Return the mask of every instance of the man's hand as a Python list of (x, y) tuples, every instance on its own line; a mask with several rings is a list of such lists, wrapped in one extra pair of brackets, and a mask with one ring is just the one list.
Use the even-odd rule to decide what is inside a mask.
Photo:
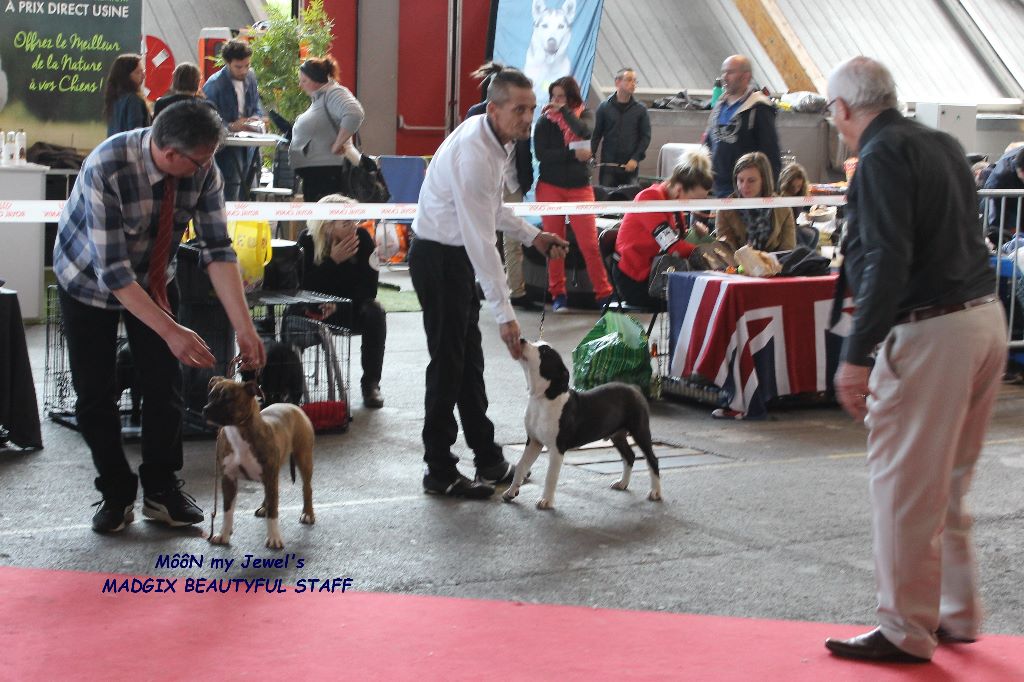
[(541, 232), (534, 239), (533, 246), (550, 259), (564, 258), (568, 253), (569, 247), (569, 243), (565, 240), (549, 232)]
[(630, 159), (624, 166), (625, 172), (631, 173), (636, 170), (638, 166), (638, 162), (634, 159)]
[(858, 422), (862, 422), (867, 414), (866, 400), (869, 393), (868, 383), (871, 367), (854, 365), (841, 361), (834, 378), (834, 386), (837, 399), (846, 412)]
[(332, 261), (339, 264), (349, 260), (357, 254), (359, 242), (355, 229), (335, 239), (332, 243), (330, 257)]
[(172, 353), (181, 363), (191, 367), (202, 368), (212, 368), (215, 363), (215, 358), (207, 345), (199, 335), (192, 330), (179, 324), (175, 324), (164, 337), (167, 344)]
[(500, 335), (507, 348), (512, 358), (517, 360), (522, 356), (522, 352), (520, 343), (521, 337), (519, 325), (515, 319), (508, 322), (501, 323), (499, 327)]
[(239, 356), (241, 359), (241, 365), (240, 369), (249, 370), (255, 370), (263, 367), (266, 363), (266, 355), (265, 348), (258, 334), (251, 323), (248, 327), (236, 332), (236, 336), (239, 349)]

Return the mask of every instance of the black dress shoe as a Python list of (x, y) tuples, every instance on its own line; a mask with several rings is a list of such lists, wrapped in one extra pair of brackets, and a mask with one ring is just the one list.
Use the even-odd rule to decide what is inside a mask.
[(919, 663), (928, 663), (930, 659), (913, 655), (902, 650), (885, 638), (880, 629), (876, 628), (868, 633), (848, 639), (838, 639), (828, 638), (825, 642), (826, 648), (835, 655), (846, 658), (865, 660), (879, 662)]
[(456, 474), (454, 478), (433, 473), (428, 470), (423, 477), (423, 484), (424, 492), (428, 494), (476, 500), (482, 500), (490, 498), (494, 493), (494, 487), (480, 482), (475, 482), (460, 474)]
[(953, 634), (941, 626), (936, 631), (936, 637), (939, 643), (944, 644), (965, 644), (974, 643), (978, 640), (975, 638), (961, 637)]

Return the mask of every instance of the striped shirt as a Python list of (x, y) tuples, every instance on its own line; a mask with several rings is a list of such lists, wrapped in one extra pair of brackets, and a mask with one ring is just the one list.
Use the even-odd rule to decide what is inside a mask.
[[(155, 164), (150, 147), (150, 129), (146, 128), (115, 135), (97, 146), (86, 159), (60, 217), (52, 265), (58, 282), (75, 299), (91, 306), (108, 309), (123, 308), (111, 292), (136, 282), (148, 289), (149, 258), (156, 238), (163, 195), (164, 175)], [(167, 274), (168, 283), (174, 276), (177, 245), (191, 220), (200, 238), (204, 265), (216, 261), (233, 262), (237, 260), (227, 233), (222, 179), (215, 163), (189, 177), (179, 178), (174, 204), (174, 230)]]

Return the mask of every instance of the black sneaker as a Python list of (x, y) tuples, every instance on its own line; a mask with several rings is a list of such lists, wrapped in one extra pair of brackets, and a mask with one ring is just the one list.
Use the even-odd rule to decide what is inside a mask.
[(92, 518), (92, 527), (95, 532), (102, 533), (112, 533), (121, 531), (134, 520), (133, 508), (134, 501), (124, 504), (103, 499), (91, 505), (99, 508)]
[(491, 485), (506, 484), (511, 483), (514, 477), (515, 470), (515, 466), (507, 461), (502, 459), (499, 463), (477, 469), (475, 481)]
[(423, 487), (425, 493), (430, 494), (478, 500), (490, 498), (495, 491), (492, 486), (473, 481), (458, 473), (454, 479), (439, 477), (428, 470), (423, 476)]
[(195, 498), (181, 490), (185, 482), (179, 479), (174, 488), (156, 493), (148, 493), (144, 495), (143, 515), (151, 519), (163, 522), (171, 526), (182, 526), (200, 523), (204, 520), (204, 513), (195, 503)]

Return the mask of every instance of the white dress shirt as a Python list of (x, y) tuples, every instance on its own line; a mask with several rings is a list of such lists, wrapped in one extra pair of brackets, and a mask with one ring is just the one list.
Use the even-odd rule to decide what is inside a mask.
[(461, 246), (465, 248), (481, 286), (499, 324), (516, 320), (509, 298), (510, 294), (496, 244), (496, 231), (500, 229), (525, 245), (530, 246), (540, 231), (512, 213), (503, 203), (503, 187), (506, 169), (514, 144), (502, 145), (492, 128), (486, 115), (470, 117), (457, 127), (445, 140), (432, 158), (420, 191), (417, 214), (411, 227), (417, 236), (451, 246)]

